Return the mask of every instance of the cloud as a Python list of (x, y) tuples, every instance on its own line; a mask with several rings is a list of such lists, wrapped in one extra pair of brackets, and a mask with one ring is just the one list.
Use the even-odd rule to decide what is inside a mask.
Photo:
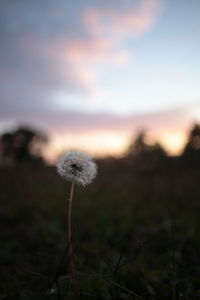
[(180, 108), (166, 111), (162, 111), (155, 113), (141, 114), (134, 114), (127, 116), (119, 116), (111, 114), (100, 113), (96, 114), (90, 114), (85, 112), (64, 110), (56, 110), (50, 109), (44, 106), (38, 110), (34, 106), (31, 108), (23, 104), (23, 110), (19, 111), (13, 111), (12, 106), (5, 112), (0, 111), (0, 125), (3, 125), (4, 129), (9, 126), (22, 125), (26, 124), (49, 134), (50, 140), (50, 144), (45, 150), (44, 154), (48, 161), (54, 162), (58, 154), (65, 149), (74, 148), (80, 148), (98, 156), (110, 154), (120, 155), (126, 149), (131, 139), (135, 137), (139, 131), (144, 130), (148, 132), (149, 141), (159, 141), (170, 153), (175, 154), (180, 152), (187, 139), (187, 132), (194, 120), (188, 113), (186, 109)]
[(1, 34), (0, 57), (1, 70), (0, 75), (1, 80), (0, 87), (1, 110), (5, 109), (5, 115), (9, 110), (16, 111), (21, 111), (35, 108), (46, 107), (53, 105), (51, 100), (54, 94), (60, 91), (77, 93), (90, 95), (95, 93), (94, 89), (100, 90), (98, 74), (109, 64), (116, 66), (126, 63), (130, 58), (130, 54), (122, 46), (122, 41), (126, 38), (133, 38), (144, 33), (155, 24), (160, 8), (160, 2), (156, 0), (127, 1), (123, 0), (115, 1), (65, 1), (59, 0), (27, 1), (23, 0), (15, 2), (3, 0), (1, 4), (1, 17), (0, 30)]
[(123, 132), (127, 133), (136, 132), (142, 129), (153, 130), (157, 132), (162, 132), (168, 130), (176, 130), (181, 128), (185, 128), (192, 122), (192, 118), (184, 108), (180, 108), (152, 113), (134, 114), (127, 116), (120, 116), (111, 114), (101, 113), (92, 114), (80, 111), (60, 110), (46, 109), (45, 106), (39, 110), (32, 107), (32, 109), (24, 105), (22, 110), (17, 112), (12, 110), (12, 105), (6, 113), (1, 111), (0, 112), (0, 118), (4, 121), (9, 120), (10, 115), (10, 121), (14, 121), (17, 123), (23, 122), (24, 123), (30, 123), (46, 131), (51, 132), (70, 134), (77, 134), (96, 131), (104, 131)]
[(84, 15), (86, 23), (88, 26), (88, 30), (95, 36), (101, 37), (106, 37), (112, 41), (118, 41), (127, 37), (137, 37), (143, 34), (153, 26), (159, 14), (161, 9), (161, 5), (160, 1), (156, 0), (143, 0), (136, 4), (133, 0), (133, 2), (127, 1), (123, 6), (119, 6), (113, 10), (112, 4), (110, 7), (90, 8), (86, 11)]

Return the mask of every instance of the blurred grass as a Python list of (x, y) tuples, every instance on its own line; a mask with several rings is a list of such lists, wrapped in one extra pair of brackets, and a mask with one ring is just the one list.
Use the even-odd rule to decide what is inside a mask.
[[(165, 299), (182, 299), (187, 300), (200, 299), (200, 226), (199, 210), (200, 192), (199, 185), (200, 171), (171, 171), (161, 174), (136, 174), (131, 170), (116, 165), (115, 169), (101, 163), (99, 167), (99, 175), (93, 184), (86, 188), (76, 187), (73, 207), (73, 236), (77, 273), (81, 294), (81, 299)], [(53, 167), (36, 167), (24, 166), (0, 170), (1, 202), (0, 210), (1, 234), (2, 245), (0, 251), (1, 256), (0, 299), (18, 299), (22, 300), (35, 299), (74, 299), (67, 270), (67, 254), (58, 270), (59, 263), (66, 247), (66, 199), (69, 193), (70, 185), (58, 177)], [(50, 285), (57, 276), (57, 285)]]

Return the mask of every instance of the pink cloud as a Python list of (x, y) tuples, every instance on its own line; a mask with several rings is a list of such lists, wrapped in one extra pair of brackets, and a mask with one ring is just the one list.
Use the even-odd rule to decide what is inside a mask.
[(66, 81), (70, 81), (75, 83), (80, 86), (84, 87), (88, 87), (93, 84), (95, 80), (94, 73), (91, 72), (87, 69), (83, 69), (83, 68), (79, 70), (71, 69), (67, 69), (65, 68), (61, 69), (60, 67), (59, 71), (59, 75), (60, 74), (62, 78), (66, 79)]
[(110, 40), (102, 38), (95, 38), (88, 41), (86, 40), (77, 40), (71, 41), (63, 45), (62, 51), (64, 56), (63, 59), (67, 59), (73, 64), (82, 64), (80, 65), (89, 64), (87, 65), (96, 64), (108, 63), (119, 65), (126, 63), (130, 55), (129, 55), (128, 51), (124, 50), (119, 50), (121, 49), (115, 50), (114, 47), (113, 42)]
[[(128, 37), (136, 37), (142, 35), (154, 25), (158, 17), (161, 7), (159, 0), (141, 0), (137, 7), (130, 8), (130, 3), (126, 8), (125, 4), (122, 11), (115, 6), (108, 8), (101, 8), (95, 7), (87, 9), (83, 14), (83, 20), (89, 35), (89, 39), (74, 40), (68, 41), (64, 47), (64, 54), (71, 64), (77, 65), (78, 64), (85, 66), (85, 69), (90, 68), (92, 63), (96, 64), (109, 63), (117, 66), (125, 64), (129, 60), (130, 56), (127, 50), (121, 49), (121, 41)], [(92, 78), (95, 78), (94, 73)]]
[(29, 120), (41, 127), (52, 132), (79, 134), (100, 130), (98, 131), (108, 131), (128, 133), (136, 133), (140, 130), (146, 130), (153, 131), (160, 134), (165, 131), (175, 131), (185, 129), (192, 123), (193, 119), (189, 113), (183, 108), (171, 110), (154, 113), (140, 114), (135, 114), (127, 116), (119, 116), (111, 114), (101, 113), (92, 114), (84, 112), (80, 112), (65, 110), (49, 111), (41, 112), (37, 111), (34, 113), (26, 114), (28, 120)]
[(91, 8), (87, 10), (84, 14), (84, 20), (87, 26), (89, 31), (95, 36), (106, 36), (112, 40), (112, 41), (117, 40), (124, 38), (128, 36), (135, 37), (144, 34), (146, 30), (150, 29), (155, 23), (157, 19), (161, 9), (161, 4), (159, 0), (141, 0), (137, 7), (130, 7), (130, 1), (128, 6), (124, 5), (123, 9), (121, 10), (112, 7), (107, 9), (103, 8)]
[(170, 154), (175, 154), (180, 153), (187, 139), (187, 134), (194, 120), (189, 116), (185, 110), (181, 109), (177, 109), (173, 110), (147, 114), (141, 114), (121, 117), (113, 115), (103, 114), (90, 115), (90, 114), (78, 112), (69, 112), (61, 113), (57, 125), (51, 128), (52, 140), (49, 156), (52, 160), (61, 152), (65, 149), (77, 147), (88, 151), (98, 156), (109, 154), (122, 154), (127, 148), (129, 144), (141, 130), (146, 130), (147, 134), (148, 142), (152, 143), (158, 141), (161, 143)]
[[(94, 99), (106, 92), (104, 87), (98, 86), (105, 73), (109, 72), (110, 67), (120, 67), (132, 59), (132, 55), (123, 46), (124, 39), (143, 34), (154, 25), (160, 11), (160, 0), (141, 0), (135, 1), (112, 0), (80, 3), (71, 2), (71, 11), (68, 7), (68, 3), (60, 2), (56, 10), (47, 3), (42, 7), (31, 2), (24, 6), (22, 2), (10, 11), (9, 6), (4, 13), (3, 23), (5, 28), (2, 37), (2, 49), (0, 58), (2, 62), (2, 68), (0, 74), (2, 85), (1, 102), (3, 102), (4, 109), (20, 111), (29, 107), (29, 109), (43, 105), (46, 107), (53, 97), (59, 93), (75, 92), (86, 93)], [(134, 3), (138, 3), (137, 7)]]
[(110, 41), (101, 38), (97, 39), (93, 39), (88, 41), (86, 40), (76, 40), (68, 42), (65, 46), (65, 47), (64, 51), (66, 56), (70, 61), (77, 62), (82, 62), (84, 58), (85, 59), (89, 60), (89, 58), (93, 61), (101, 61), (104, 57), (105, 59), (105, 54), (110, 51), (111, 45)]
[(91, 92), (91, 85), (93, 84), (97, 86), (98, 78), (94, 71), (94, 68), (101, 68), (110, 64), (113, 66), (120, 66), (126, 63), (132, 58), (132, 54), (122, 47), (122, 42), (125, 38), (141, 36), (154, 25), (161, 10), (160, 0), (143, 0), (138, 3), (137, 7), (128, 2), (127, 6), (124, 4), (122, 5), (123, 9), (121, 10), (115, 5), (111, 5), (111, 7), (95, 7), (89, 8), (82, 12), (83, 27), (85, 28), (87, 38), (74, 38), (67, 41), (63, 40), (60, 40), (46, 50), (53, 56), (51, 57), (56, 57), (61, 63), (63, 68), (67, 65), (68, 72), (71, 76), (71, 79), (76, 81), (76, 83), (82, 85)]

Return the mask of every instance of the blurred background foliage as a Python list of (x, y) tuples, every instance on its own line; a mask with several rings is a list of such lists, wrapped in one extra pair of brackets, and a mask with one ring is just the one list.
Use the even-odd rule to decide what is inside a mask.
[[(97, 160), (99, 174), (95, 182), (86, 188), (76, 187), (73, 209), (73, 239), (78, 283), (82, 299), (173, 299), (195, 300), (200, 299), (200, 226), (199, 210), (200, 192), (199, 186), (200, 170), (200, 126), (196, 123), (189, 134), (187, 142), (181, 156), (169, 157), (159, 144), (147, 144), (145, 140), (146, 132), (140, 132), (123, 157), (117, 159), (110, 157)], [(45, 165), (42, 155), (42, 149), (48, 140), (45, 134), (26, 127), (22, 127), (12, 132), (2, 134), (0, 142), (1, 156), (0, 178), (1, 192), (0, 218), (1, 226), (1, 270), (0, 299), (26, 300), (31, 299), (74, 299), (68, 271), (68, 260), (66, 248), (66, 201), (71, 185), (58, 177), (54, 166)]]

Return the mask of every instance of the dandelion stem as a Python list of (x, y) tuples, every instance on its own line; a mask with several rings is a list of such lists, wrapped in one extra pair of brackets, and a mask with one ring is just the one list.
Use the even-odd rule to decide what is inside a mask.
[(73, 253), (72, 240), (72, 203), (73, 199), (74, 189), (75, 184), (74, 181), (72, 181), (70, 193), (70, 197), (67, 199), (68, 205), (68, 209), (67, 226), (67, 236), (69, 256), (69, 260), (70, 262), (73, 261), (72, 257)]
[(72, 204), (74, 192), (75, 183), (73, 179), (71, 186), (70, 195), (70, 196), (67, 200), (68, 207), (67, 218), (67, 237), (68, 245), (69, 263), (69, 272), (72, 278), (72, 284), (76, 294), (76, 298), (79, 299), (78, 285), (77, 284), (75, 271), (75, 267), (73, 258), (73, 254), (72, 235)]

